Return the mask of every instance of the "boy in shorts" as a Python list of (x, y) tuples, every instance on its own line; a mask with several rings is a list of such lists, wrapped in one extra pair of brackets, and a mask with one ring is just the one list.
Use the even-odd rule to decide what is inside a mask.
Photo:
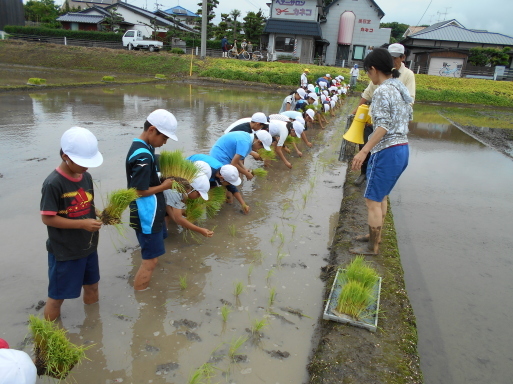
[(166, 207), (163, 191), (172, 188), (172, 179), (166, 179), (161, 183), (158, 175), (154, 148), (160, 147), (165, 144), (169, 138), (178, 141), (176, 134), (177, 122), (173, 114), (163, 109), (157, 109), (148, 116), (144, 125), (144, 129), (139, 138), (134, 139), (132, 145), (127, 154), (126, 165), (127, 187), (136, 189), (140, 197), (130, 204), (130, 226), (135, 230), (141, 249), (142, 262), (139, 269), (134, 278), (134, 289), (138, 291), (147, 289), (159, 257), (165, 253), (164, 239), (168, 236), (164, 220)]
[(99, 151), (96, 137), (87, 128), (73, 127), (66, 131), (61, 138), (61, 163), (43, 182), (40, 209), (43, 223), (47, 226), (48, 236), (46, 247), (48, 252), (49, 278), (48, 298), (44, 312), (44, 318), (53, 321), (60, 316), (62, 303), (66, 299), (79, 298), (83, 288), (83, 300), (85, 304), (93, 304), (99, 300), (98, 285), (100, 277), (99, 272), (97, 247), (101, 222), (96, 219), (92, 176), (86, 171), (90, 167), (96, 167), (102, 164), (103, 158)]

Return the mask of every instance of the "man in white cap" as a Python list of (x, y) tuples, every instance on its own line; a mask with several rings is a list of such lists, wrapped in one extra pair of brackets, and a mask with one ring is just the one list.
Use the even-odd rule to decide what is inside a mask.
[(306, 95), (306, 91), (302, 88), (298, 88), (296, 91), (286, 97), (285, 98), (280, 109), (279, 113), (289, 110), (294, 110), (295, 108), (296, 102), (299, 100), (303, 100)]
[(204, 201), (209, 199), (208, 192), (210, 188), (210, 184), (208, 176), (202, 172), (191, 183), (191, 188), (188, 188), (184, 194), (174, 189), (165, 190), (164, 193), (166, 204), (166, 210), (168, 217), (174, 221), (178, 225), (182, 227), (196, 232), (206, 237), (213, 237), (214, 232), (208, 229), (200, 227), (191, 222), (184, 216), (186, 208), (185, 199), (196, 199), (201, 197)]
[(308, 83), (308, 77), (307, 77), (310, 71), (308, 71), (310, 70), (305, 68), (300, 78), (300, 84), (302, 88), (306, 90)]
[(359, 71), (358, 64), (354, 64), (353, 68), (351, 68), (350, 73), (351, 79), (350, 77), (350, 82), (349, 86), (352, 88), (356, 86), (357, 81), (359, 77)]
[(37, 377), (37, 369), (29, 355), (23, 351), (13, 349), (9, 349), (9, 346), (5, 340), (0, 339), (0, 384), (35, 384)]
[(43, 223), (47, 226), (48, 236), (46, 247), (48, 254), (49, 277), (48, 298), (44, 312), (44, 318), (54, 321), (61, 315), (61, 307), (65, 299), (79, 298), (83, 289), (83, 300), (85, 304), (93, 304), (99, 300), (98, 285), (100, 279), (97, 248), (101, 223), (96, 217), (92, 176), (87, 172), (88, 168), (97, 167), (102, 164), (103, 158), (98, 149), (97, 139), (89, 130), (79, 127), (71, 127), (61, 136), (61, 163), (43, 182), (40, 210)]
[[(405, 49), (402, 44), (394, 43), (396, 44), (389, 44), (388, 51), (393, 58), (394, 66), (395, 69), (399, 70), (400, 75), (398, 79), (406, 86), (412, 99), (415, 100), (416, 88), (415, 75), (410, 69), (406, 68), (403, 62), (406, 58), (405, 53)], [(356, 113), (358, 106), (371, 102), (374, 92), (379, 86), (370, 81), (367, 87), (362, 94), (359, 102), (353, 112), (353, 116)], [(355, 180), (354, 184), (358, 186), (362, 184), (366, 179), (366, 174), (368, 162), (370, 155), (370, 153), (362, 164), (360, 176)], [(371, 124), (367, 124), (364, 131), (364, 144), (359, 145), (362, 149), (368, 139), (369, 135), (373, 132), (373, 127)]]
[(255, 112), (252, 116), (248, 122), (248, 118), (244, 118), (240, 119), (233, 123), (224, 131), (225, 133), (239, 131), (243, 131), (252, 134), (256, 131), (261, 129), (265, 129), (269, 124), (267, 116), (261, 112)]
[(239, 172), (237, 168), (230, 164), (224, 165), (212, 156), (203, 154), (196, 154), (186, 158), (196, 163), (203, 162), (209, 166), (211, 170), (210, 173), (211, 175), (209, 180), (210, 184), (210, 188), (214, 188), (222, 186), (226, 187), (227, 202), (231, 204), (233, 201), (233, 196), (240, 203), (244, 213), (249, 213), (250, 207), (245, 202), (240, 191), (236, 188), (243, 182), (239, 176)]
[(140, 197), (130, 204), (130, 226), (135, 230), (141, 249), (142, 262), (134, 278), (134, 289), (138, 291), (147, 289), (159, 257), (165, 253), (164, 240), (167, 236), (164, 217), (166, 212), (166, 206), (163, 191), (172, 188), (172, 180), (168, 179), (161, 182), (157, 172), (155, 156), (155, 148), (163, 146), (169, 138), (175, 141), (179, 140), (176, 135), (177, 121), (173, 114), (163, 109), (157, 109), (148, 116), (145, 122), (143, 131), (138, 138), (134, 139), (126, 157), (126, 165), (127, 187), (136, 189)]

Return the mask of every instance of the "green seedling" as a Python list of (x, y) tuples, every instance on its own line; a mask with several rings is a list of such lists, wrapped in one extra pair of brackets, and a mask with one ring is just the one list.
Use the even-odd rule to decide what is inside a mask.
[(379, 277), (377, 271), (369, 265), (371, 263), (366, 262), (363, 256), (356, 256), (350, 264), (346, 266), (345, 270), (341, 273), (339, 273), (338, 280), (339, 284), (342, 285), (349, 281), (355, 281), (359, 282), (366, 288), (373, 288), (377, 281)]
[(278, 230), (278, 225), (276, 222), (274, 225), (274, 229), (273, 233), (275, 233), (276, 234)]
[(157, 79), (166, 79), (166, 75), (162, 74), (156, 74), (155, 77)]
[(115, 80), (114, 76), (103, 76), (102, 79), (102, 81), (107, 82), (111, 82)]
[(229, 232), (232, 237), (236, 237), (237, 235), (237, 229), (235, 224), (232, 224), (228, 225)]
[(187, 281), (187, 273), (186, 275), (180, 276), (179, 277), (179, 282), (181, 290), (185, 290), (187, 287), (188, 286)]
[(29, 78), (27, 84), (32, 85), (46, 85), (46, 79), (36, 78)]
[(336, 310), (339, 312), (350, 316), (357, 320), (365, 316), (368, 309), (375, 301), (372, 288), (367, 288), (361, 283), (357, 281), (348, 281), (343, 287), (338, 298), (338, 301)]
[(226, 324), (229, 315), (232, 311), (232, 309), (228, 306), (226, 304), (221, 307), (221, 315), (224, 323), (225, 322)]
[(273, 235), (270, 240), (270, 243), (273, 244), (274, 244), (274, 242), (276, 239), (276, 234), (273, 234)]
[(277, 256), (277, 263), (280, 267), (281, 265), (281, 261), (282, 263), (283, 258), (287, 256), (286, 254), (279, 252)]
[(287, 224), (291, 227), (292, 231), (292, 236), (294, 236), (297, 226), (298, 225), (291, 224)]
[(202, 376), (206, 379), (206, 383), (211, 383), (211, 379), (215, 376), (216, 372), (216, 368), (213, 364), (209, 363), (205, 363), (199, 368), (202, 372)]
[(186, 188), (190, 187), (190, 183), (198, 176), (201, 171), (194, 163), (186, 159), (182, 151), (180, 150), (176, 150), (174, 151), (162, 151), (159, 158), (159, 165), (162, 176), (162, 178), (172, 178), (173, 180), (172, 188), (177, 190), (182, 193), (186, 193)]
[(251, 333), (254, 335), (258, 335), (262, 329), (264, 329), (268, 324), (265, 318), (260, 320), (254, 320), (251, 327)]
[(31, 315), (29, 317), (29, 328), (34, 342), (35, 358), (35, 363), (37, 368), (40, 373), (62, 381), (68, 376), (72, 368), (77, 365), (85, 358), (85, 351), (93, 346), (91, 345), (87, 347), (75, 345), (68, 339), (66, 330), (59, 328), (55, 322), (50, 321)]
[(286, 212), (290, 207), (290, 203), (289, 202), (285, 202), (282, 206), (282, 212)]
[(254, 268), (254, 264), (250, 263), (249, 267), (248, 268), (248, 278), (250, 277), (252, 273)]
[(267, 272), (266, 279), (268, 281), (269, 281), (271, 277), (275, 274), (275, 269), (273, 269), (275, 268), (271, 269)]
[(237, 353), (240, 348), (248, 339), (247, 337), (243, 336), (240, 337), (232, 340), (230, 344), (228, 354), (229, 358), (233, 361), (237, 355)]
[(267, 171), (262, 168), (256, 168), (251, 171), (254, 176), (262, 178), (266, 177), (268, 173), (268, 171)]
[(264, 259), (263, 254), (261, 251), (253, 251), (252, 253), (252, 257), (254, 262), (260, 262)]
[(307, 192), (303, 192), (302, 194), (303, 204), (303, 208), (305, 207), (309, 196), (309, 193)]
[(234, 295), (237, 297), (245, 291), (244, 286), (242, 282), (238, 281), (239, 282), (234, 282)]
[(281, 232), (278, 233), (278, 237), (280, 240), (280, 244), (283, 245), (285, 240), (284, 236), (285, 235)]
[(270, 290), (268, 301), (268, 306), (271, 307), (275, 301), (276, 297), (276, 290), (273, 286)]
[(200, 367), (190, 374), (189, 378), (188, 379), (187, 384), (200, 384), (202, 383), (203, 375), (203, 371)]

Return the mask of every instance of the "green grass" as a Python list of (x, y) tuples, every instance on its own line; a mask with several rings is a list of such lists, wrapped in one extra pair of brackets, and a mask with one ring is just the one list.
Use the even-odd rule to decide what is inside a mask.
[(40, 361), (46, 366), (45, 374), (60, 380), (65, 380), (72, 368), (77, 365), (85, 358), (85, 351), (93, 345), (86, 347), (76, 345), (70, 342), (67, 336), (67, 331), (58, 327), (56, 323), (31, 315), (29, 317), (29, 329), (32, 335), (33, 340), (36, 353), (36, 363)]

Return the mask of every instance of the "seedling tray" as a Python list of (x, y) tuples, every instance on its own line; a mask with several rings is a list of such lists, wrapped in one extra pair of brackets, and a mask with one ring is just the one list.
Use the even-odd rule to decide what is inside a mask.
[(374, 292), (376, 299), (375, 304), (368, 308), (370, 313), (369, 317), (356, 320), (348, 316), (342, 317), (335, 315), (332, 311), (337, 308), (338, 298), (343, 287), (344, 286), (339, 284), (338, 279), (339, 274), (344, 270), (339, 268), (335, 277), (326, 307), (323, 313), (323, 319), (328, 320), (336, 321), (336, 322), (349, 324), (354, 326), (366, 329), (372, 332), (376, 332), (377, 328), (380, 299), (381, 285), (382, 279), (380, 276), (374, 287)]

